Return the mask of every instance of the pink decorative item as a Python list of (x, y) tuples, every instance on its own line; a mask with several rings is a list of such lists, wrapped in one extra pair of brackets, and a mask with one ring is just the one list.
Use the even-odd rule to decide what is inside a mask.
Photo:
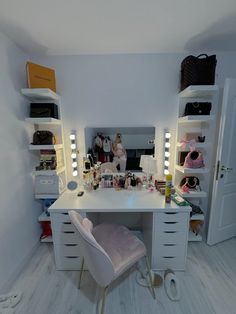
[(194, 149), (195, 149), (195, 143), (196, 143), (195, 139), (188, 140), (182, 139), (180, 142), (180, 147), (183, 149), (185, 149), (187, 145), (189, 145), (191, 150)]
[(189, 193), (189, 188), (185, 185), (184, 184), (181, 188), (182, 191), (186, 193)]
[(184, 163), (184, 167), (189, 168), (201, 168), (205, 166), (204, 163), (203, 157), (201, 153), (195, 150), (191, 151), (190, 151), (186, 157)]
[(152, 186), (150, 186), (149, 189), (150, 192), (154, 192), (155, 188)]

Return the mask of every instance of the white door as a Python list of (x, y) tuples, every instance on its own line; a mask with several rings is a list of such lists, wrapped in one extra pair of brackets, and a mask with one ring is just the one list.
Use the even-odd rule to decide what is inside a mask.
[(236, 236), (236, 79), (226, 79), (224, 90), (223, 98), (222, 111), (220, 123), (219, 137), (216, 162), (217, 164), (214, 180), (209, 224), (207, 241), (208, 245), (212, 245), (230, 238)]

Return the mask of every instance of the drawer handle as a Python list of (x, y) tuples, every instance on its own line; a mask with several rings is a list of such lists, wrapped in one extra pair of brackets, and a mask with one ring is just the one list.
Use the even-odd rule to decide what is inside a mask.
[(80, 257), (76, 256), (65, 256), (66, 258), (71, 259), (76, 259)]
[(174, 214), (173, 215), (178, 214), (178, 212), (165, 212), (165, 214), (170, 215)]
[(179, 222), (163, 222), (166, 224), (177, 224)]
[(70, 247), (78, 246), (78, 244), (64, 244), (65, 246)]
[(76, 232), (72, 231), (64, 231), (65, 234), (74, 234)]
[(71, 222), (63, 222), (64, 225), (71, 225)]
[(70, 215), (67, 213), (60, 213), (63, 215)]
[(176, 244), (162, 244), (165, 246), (176, 246)]
[(177, 257), (174, 256), (163, 256), (163, 258), (168, 259), (172, 259)]
[(178, 233), (175, 231), (164, 231), (164, 233)]

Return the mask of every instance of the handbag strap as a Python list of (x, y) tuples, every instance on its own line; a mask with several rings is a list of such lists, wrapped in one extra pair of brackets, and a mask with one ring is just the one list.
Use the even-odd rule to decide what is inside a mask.
[(200, 59), (200, 57), (205, 56), (206, 58), (210, 57), (206, 54), (201, 54), (196, 57)]

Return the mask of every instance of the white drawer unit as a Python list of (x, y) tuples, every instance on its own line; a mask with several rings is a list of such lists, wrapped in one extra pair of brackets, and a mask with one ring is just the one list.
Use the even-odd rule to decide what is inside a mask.
[(81, 270), (81, 265), (82, 257), (80, 252), (79, 237), (75, 227), (71, 224), (69, 216), (67, 212), (62, 213), (51, 213), (51, 221), (53, 236), (53, 240), (55, 256), (56, 268), (58, 270)]
[(156, 270), (165, 270), (169, 268), (173, 270), (183, 270), (185, 269), (187, 249), (188, 229), (189, 213), (177, 212), (167, 212), (163, 213), (154, 213), (153, 226), (154, 231), (153, 234), (153, 248), (154, 250), (152, 256), (152, 268)]

